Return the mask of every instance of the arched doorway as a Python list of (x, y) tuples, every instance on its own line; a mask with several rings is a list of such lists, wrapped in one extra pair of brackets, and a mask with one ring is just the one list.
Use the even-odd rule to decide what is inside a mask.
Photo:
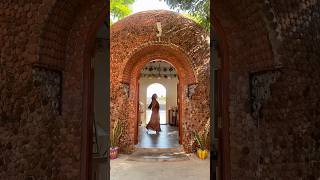
[[(245, 171), (248, 178), (257, 177), (253, 174), (262, 172), (243, 166), (241, 159), (259, 159), (258, 155), (246, 158), (247, 153), (241, 154), (242, 148), (249, 149), (260, 142), (250, 144), (245, 139), (249, 139), (256, 129), (251, 126), (240, 126), (241, 118), (245, 119), (250, 116), (238, 115), (245, 113), (245, 109), (238, 108), (237, 111), (231, 112), (227, 109), (235, 110), (235, 107), (246, 107), (248, 90), (244, 88), (241, 92), (235, 90), (239, 89), (238, 77), (246, 81), (253, 68), (262, 70), (270, 67), (278, 52), (282, 59), (289, 62), (291, 53), (292, 48), (277, 48), (287, 43), (291, 36), (283, 36), (284, 40), (279, 42), (272, 38), (275, 30), (280, 33), (292, 28), (278, 29), (279, 23), (287, 13), (281, 16), (278, 4), (267, 1), (265, 3), (249, 1), (228, 1), (216, 0), (213, 5), (214, 9), (211, 13), (214, 18), (214, 25), (222, 30), (218, 34), (220, 38), (220, 45), (224, 44), (221, 52), (222, 62), (220, 76), (224, 81), (222, 86), (223, 100), (221, 128), (223, 136), (218, 140), (225, 142), (226, 151), (224, 156), (225, 160), (224, 165), (228, 163), (230, 165), (225, 167), (224, 176), (229, 177), (238, 177)], [(61, 172), (61, 177), (72, 172), (78, 173), (78, 167), (81, 163), (81, 178), (86, 178), (90, 154), (91, 132), (90, 105), (89, 76), (91, 52), (97, 28), (103, 21), (107, 15), (109, 3), (105, 1), (85, 2), (75, 1), (71, 4), (66, 1), (58, 0), (49, 5), (42, 6), (40, 12), (45, 13), (44, 30), (60, 23), (61, 20), (70, 20), (58, 27), (56, 33), (49, 31), (40, 31), (35, 34), (44, 33), (34, 42), (42, 41), (39, 57), (35, 58), (44, 64), (43, 60), (47, 60), (49, 66), (55, 67), (61, 63), (61, 67), (66, 67), (63, 71), (65, 84), (63, 88), (63, 114), (61, 118), (68, 123), (62, 123), (60, 128), (67, 130), (62, 135), (75, 140), (71, 142), (60, 141), (62, 145), (74, 146), (76, 150), (73, 154), (77, 154), (81, 151), (81, 162), (77, 159), (68, 166), (69, 170)], [(154, 21), (143, 26), (150, 37), (142, 42), (138, 37), (136, 42), (140, 45), (153, 40), (154, 31), (152, 29)], [(69, 157), (64, 156), (65, 150), (57, 148), (56, 153), (62, 155), (54, 158), (62, 162)], [(136, 47), (136, 44), (122, 44), (129, 49), (124, 52), (128, 54)], [(177, 42), (175, 37), (169, 36), (174, 44), (184, 47), (184, 42)], [(235, 139), (239, 137), (234, 133), (245, 131), (240, 135), (247, 135), (235, 143)], [(250, 161), (251, 167), (255, 167), (259, 161), (254, 160), (254, 162)], [(190, 38), (188, 43), (193, 45), (195, 41)], [(299, 39), (299, 44), (304, 43), (306, 39)], [(271, 41), (277, 43), (276, 47), (270, 45)], [(117, 59), (125, 59), (126, 56), (120, 55)], [(235, 147), (232, 152), (227, 152), (231, 147)], [(229, 85), (231, 91), (224, 91)], [(289, 30), (288, 33), (296, 35)], [(136, 36), (140, 32), (136, 30)], [(68, 49), (68, 55), (64, 54)], [(227, 130), (231, 132), (229, 137)], [(247, 81), (241, 83), (246, 85)], [(133, 27), (132, 23), (127, 24)], [(310, 13), (315, 12), (310, 9)], [(271, 21), (273, 25), (268, 25)], [(271, 118), (275, 114), (270, 114)], [(78, 138), (80, 133), (82, 138)], [(159, 18), (155, 21), (164, 19)], [(190, 52), (187, 48), (186, 52)]]
[[(139, 112), (138, 116), (137, 147), (148, 148), (176, 148), (180, 147), (179, 140), (179, 129), (178, 108), (178, 96), (180, 92), (178, 92), (179, 81), (179, 77), (174, 66), (167, 62), (162, 60), (152, 60), (145, 64), (141, 70), (139, 76), (138, 84), (139, 98)], [(151, 130), (147, 131), (146, 126), (150, 119), (151, 111), (148, 107), (151, 101), (151, 96), (156, 93), (158, 97), (157, 100), (160, 105), (160, 111), (159, 109), (161, 131), (157, 134)]]
[(188, 92), (184, 90), (191, 84), (195, 84), (195, 74), (191, 64), (187, 61), (189, 60), (188, 56), (177, 47), (172, 44), (167, 45), (160, 42), (149, 42), (151, 43), (144, 44), (137, 48), (128, 59), (129, 59), (125, 66), (123, 73), (123, 77), (122, 82), (126, 82), (130, 88), (130, 95), (127, 100), (132, 103), (133, 107), (129, 114), (129, 117), (133, 123), (134, 131), (135, 136), (133, 136), (134, 140), (134, 144), (139, 143), (137, 138), (138, 133), (137, 118), (139, 113), (138, 110), (139, 103), (138, 99), (139, 95), (139, 84), (140, 72), (143, 67), (152, 59), (165, 59), (165, 61), (173, 65), (176, 69), (177, 74), (179, 78), (179, 83), (177, 89), (178, 93), (177, 101), (179, 109), (179, 116), (181, 120), (179, 124), (179, 143), (183, 145), (187, 145), (188, 138), (183, 136), (187, 135), (182, 132), (187, 131), (182, 128), (183, 121), (189, 120), (191, 114), (185, 110), (187, 103), (186, 103), (188, 96)]
[[(159, 103), (160, 107), (159, 111), (160, 115), (160, 124), (166, 124), (167, 122), (166, 112), (167, 96), (167, 90), (165, 86), (159, 83), (152, 83), (154, 84), (150, 84), (147, 88), (146, 100), (145, 104), (148, 106), (151, 102), (151, 98), (153, 94), (157, 94), (158, 97), (157, 100)], [(147, 108), (146, 111), (146, 116), (145, 123), (148, 124), (150, 120), (151, 114), (151, 110)], [(141, 85), (141, 82), (140, 83)]]
[[(131, 146), (138, 143), (138, 121), (139, 113), (138, 109), (139, 105), (139, 82), (140, 72), (144, 65), (152, 60), (162, 59), (166, 61), (174, 66), (179, 76), (179, 84), (177, 87), (179, 96), (177, 101), (179, 109), (178, 111), (181, 118), (179, 125), (179, 142), (185, 151), (190, 152), (193, 150), (190, 144), (192, 130), (200, 130), (209, 119), (209, 84), (210, 84), (209, 77), (209, 44), (207, 34), (197, 25), (192, 21), (182, 17), (176, 13), (165, 11), (151, 11), (149, 12), (138, 13), (123, 19), (114, 24), (111, 29), (110, 46), (110, 50), (111, 97), (115, 97), (111, 101), (111, 107), (115, 107), (111, 112), (111, 121), (121, 118), (125, 119), (127, 126), (126, 135), (127, 145)], [(156, 28), (153, 26), (160, 21), (162, 26), (167, 28), (165, 37), (159, 39), (156, 35)], [(185, 33), (175, 33), (171, 34), (169, 30), (172, 26), (183, 29), (187, 25), (188, 27)], [(127, 92), (123, 96), (119, 93), (123, 91)], [(128, 33), (128, 36), (121, 36)], [(176, 21), (171, 21), (171, 19), (176, 19)], [(192, 40), (194, 43), (189, 44)], [(120, 107), (126, 107), (125, 109)]]
[[(110, 122), (119, 117), (127, 119), (127, 135), (124, 139), (128, 145), (134, 145), (134, 134), (137, 129), (136, 124), (136, 116), (138, 103), (134, 101), (137, 95), (137, 83), (138, 75), (136, 71), (140, 67), (150, 59), (164, 59), (175, 66), (180, 76), (179, 87), (178, 91), (182, 92), (178, 103), (181, 103), (181, 117), (183, 116), (183, 122), (180, 129), (181, 142), (189, 152), (188, 144), (191, 136), (187, 129), (192, 128), (200, 128), (202, 120), (208, 118), (209, 107), (206, 105), (202, 108), (192, 113), (187, 113), (198, 101), (207, 100), (210, 93), (203, 91), (203, 86), (208, 86), (209, 46), (207, 39), (203, 39), (208, 35), (196, 23), (175, 13), (167, 11), (152, 11), (137, 14), (125, 20), (114, 25), (111, 31), (112, 36), (110, 38), (111, 44), (111, 48), (119, 47), (124, 48), (119, 51), (111, 50), (112, 54), (107, 53), (107, 59), (115, 64), (106, 63), (108, 70), (110, 64), (110, 81), (111, 91), (109, 96), (111, 103), (107, 108), (106, 113), (107, 117), (111, 113)], [(79, 171), (81, 174), (80, 178), (87, 179), (91, 175), (92, 141), (92, 115), (93, 111), (92, 102), (93, 93), (91, 88), (92, 78), (90, 73), (91, 63), (91, 59), (93, 56), (96, 43), (95, 38), (97, 30), (105, 20), (107, 16), (108, 3), (104, 1), (97, 1), (94, 6), (88, 5), (92, 2), (84, 2), (81, 6), (82, 11), (76, 14), (73, 23), (68, 23), (68, 28), (60, 29), (63, 34), (62, 39), (65, 43), (60, 43), (62, 51), (58, 48), (52, 48), (53, 52), (57, 51), (59, 55), (60, 59), (53, 62), (61, 63), (65, 68), (63, 72), (64, 78), (63, 95), (64, 99), (63, 104), (63, 118), (72, 123), (62, 124), (62, 128), (66, 128), (71, 137), (75, 139), (73, 142), (60, 142), (76, 146), (75, 151), (81, 153), (80, 159), (75, 162), (81, 165)], [(164, 28), (164, 30), (169, 32), (159, 40), (156, 34), (156, 30), (153, 25), (160, 21)], [(42, 34), (43, 48), (51, 47), (52, 42), (49, 37), (51, 32)], [(166, 28), (170, 28), (173, 24), (178, 28), (187, 30), (183, 33), (170, 32)], [(49, 27), (57, 22), (56, 21), (56, 14), (49, 16), (47, 26)], [(194, 94), (188, 93), (193, 84), (198, 84), (198, 87)], [(114, 107), (126, 107), (130, 113), (122, 113), (126, 110), (117, 111)], [(64, 2), (58, 0), (53, 9), (59, 9)], [(124, 29), (128, 30), (129, 35), (124, 38), (118, 35), (123, 34)], [(51, 56), (43, 53), (39, 59), (50, 59)], [(69, 19), (64, 17), (66, 13), (57, 15), (63, 19)], [(196, 49), (189, 44), (198, 44)], [(111, 43), (116, 40), (120, 45)], [(58, 158), (64, 161), (64, 155)], [(68, 48), (68, 55), (63, 54)], [(61, 176), (68, 174), (63, 171)], [(68, 35), (68, 39), (63, 37)], [(78, 171), (73, 171), (74, 175)], [(136, 40), (131, 39), (133, 36)], [(71, 129), (76, 126), (75, 130)], [(185, 29), (185, 25), (189, 26)], [(109, 48), (105, 51), (109, 52)], [(75, 165), (72, 167), (79, 167)]]

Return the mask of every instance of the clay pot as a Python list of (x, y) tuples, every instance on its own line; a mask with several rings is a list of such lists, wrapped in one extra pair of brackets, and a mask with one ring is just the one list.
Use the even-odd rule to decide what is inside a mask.
[(118, 156), (119, 151), (119, 147), (111, 147), (110, 150), (110, 159), (116, 159)]
[(208, 154), (208, 151), (206, 150), (197, 149), (197, 155), (199, 158), (203, 160), (207, 158)]

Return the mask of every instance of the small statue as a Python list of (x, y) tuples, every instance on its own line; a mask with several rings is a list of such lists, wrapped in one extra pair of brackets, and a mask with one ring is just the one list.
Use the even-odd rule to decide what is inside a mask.
[(159, 43), (161, 41), (160, 36), (161, 38), (162, 32), (161, 22), (157, 22), (156, 24), (158, 32), (156, 35), (159, 39)]

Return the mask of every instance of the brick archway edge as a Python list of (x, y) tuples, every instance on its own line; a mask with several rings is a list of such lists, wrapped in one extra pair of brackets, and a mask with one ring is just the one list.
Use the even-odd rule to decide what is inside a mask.
[[(74, 74), (83, 74), (82, 105), (82, 111), (83, 109), (81, 125), (81, 164), (80, 162), (81, 170), (81, 178), (85, 179), (89, 177), (90, 173), (90, 165), (91, 161), (90, 158), (91, 146), (92, 134), (88, 132), (92, 131), (92, 124), (91, 115), (92, 111), (91, 104), (92, 93), (90, 89), (91, 80), (90, 79), (90, 60), (94, 52), (95, 38), (96, 32), (98, 31), (99, 27), (105, 19), (107, 14), (108, 5), (99, 8), (93, 7), (89, 8), (88, 12), (84, 11), (77, 15), (78, 17), (72, 28), (71, 32), (72, 32), (71, 37), (77, 37), (81, 39), (71, 38), (68, 39), (67, 47), (72, 51), (71, 55), (66, 56), (67, 61), (65, 71), (68, 77), (66, 77), (72, 79)], [(177, 68), (178, 73), (184, 75), (192, 75), (185, 79), (187, 84), (197, 82), (196, 73), (191, 69), (193, 57), (188, 58), (189, 53), (187, 53), (176, 47), (169, 44), (159, 44), (155, 43), (146, 49), (141, 46), (129, 56), (130, 60), (132, 64), (125, 67), (123, 72), (132, 72), (133, 69), (136, 69), (138, 60), (141, 56), (141, 50), (146, 50), (151, 51), (159, 48), (168, 52), (168, 55), (160, 55), (154, 52), (148, 57), (165, 59)], [(82, 73), (75, 72), (70, 67), (76, 62), (76, 64), (80, 64), (79, 58), (81, 58), (82, 68)], [(90, 15), (89, 20), (85, 18), (89, 12), (93, 12), (94, 9), (99, 9), (99, 12), (95, 11), (94, 16)], [(82, 27), (76, 25), (82, 23), (86, 23)], [(123, 76), (122, 80), (127, 81), (129, 80)], [(77, 75), (78, 82), (81, 83), (81, 81)], [(70, 88), (68, 94), (72, 93)], [(66, 100), (66, 101), (69, 106), (70, 102)], [(195, 26), (195, 30), (199, 28)], [(74, 43), (78, 41), (82, 43)], [(77, 34), (76, 32), (82, 32)], [(73, 53), (75, 52), (81, 52), (79, 53)]]
[(176, 69), (180, 78), (183, 78), (187, 84), (195, 84), (197, 81), (189, 59), (190, 59), (179, 47), (173, 44), (164, 44), (160, 42), (151, 42), (143, 45), (139, 47), (128, 56), (128, 60), (123, 72), (122, 81), (123, 82), (129, 83), (131, 77), (139, 74), (139, 72), (146, 63), (152, 60), (163, 60), (173, 65)]

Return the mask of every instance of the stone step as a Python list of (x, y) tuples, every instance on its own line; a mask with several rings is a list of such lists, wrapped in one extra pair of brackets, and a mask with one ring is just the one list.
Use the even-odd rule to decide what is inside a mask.
[(184, 151), (182, 146), (178, 147), (168, 148), (147, 148), (139, 147), (135, 147), (135, 152), (138, 152), (136, 151), (141, 152), (179, 152)]
[(184, 152), (181, 147), (177, 148), (136, 148), (135, 152), (130, 155), (127, 159), (129, 161), (137, 161), (144, 162), (153, 161), (151, 162), (158, 161), (162, 162), (169, 161), (184, 161), (189, 160), (189, 155)]

